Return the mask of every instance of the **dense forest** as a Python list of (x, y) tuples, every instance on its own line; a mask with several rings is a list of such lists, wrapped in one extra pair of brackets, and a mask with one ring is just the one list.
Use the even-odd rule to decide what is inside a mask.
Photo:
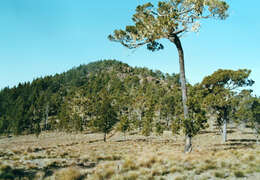
[(34, 133), (38, 134), (42, 131), (50, 130), (103, 132), (106, 141), (106, 134), (113, 129), (119, 130), (123, 132), (133, 130), (137, 130), (141, 133), (148, 136), (151, 133), (161, 134), (164, 130), (170, 130), (176, 133), (187, 131), (194, 135), (207, 126), (207, 120), (210, 115), (216, 117), (216, 122), (223, 131), (222, 126), (229, 122), (243, 123), (255, 129), (256, 133), (259, 133), (260, 115), (260, 99), (252, 95), (252, 91), (244, 88), (253, 84), (253, 80), (249, 79), (250, 70), (219, 70), (211, 75), (204, 78), (202, 82), (194, 85), (188, 84), (188, 101), (190, 117), (191, 121), (183, 118), (181, 87), (179, 74), (165, 74), (160, 71), (155, 71), (144, 68), (131, 67), (124, 63), (114, 60), (105, 60), (91, 63), (87, 65), (82, 65), (63, 73), (36, 79), (31, 82), (22, 83), (12, 88), (6, 87), (0, 91), (0, 134), (27, 134)]

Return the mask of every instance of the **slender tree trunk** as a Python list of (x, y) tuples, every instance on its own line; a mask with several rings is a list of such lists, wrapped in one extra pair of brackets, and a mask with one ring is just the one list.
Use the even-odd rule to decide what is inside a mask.
[(103, 139), (105, 143), (106, 141), (106, 133), (104, 133), (104, 138)]
[(222, 134), (222, 140), (224, 144), (227, 140), (227, 121), (225, 117), (223, 121)]
[[(172, 39), (170, 39), (175, 45), (178, 51), (179, 56), (180, 74), (181, 86), (182, 94), (182, 98), (184, 114), (184, 118), (187, 119), (189, 118), (188, 115), (187, 96), (187, 92), (186, 81), (185, 75), (184, 58), (184, 54), (180, 39), (179, 38), (176, 34), (174, 34)], [(191, 143), (192, 138), (191, 134), (186, 134), (185, 138), (186, 138), (185, 142), (185, 146), (184, 151), (186, 153), (191, 152), (192, 148), (192, 141)]]
[(223, 126), (222, 124), (222, 140), (224, 144), (227, 140), (227, 121), (228, 115), (226, 114), (228, 114), (226, 109), (224, 109)]
[(49, 107), (49, 102), (46, 106), (45, 111), (45, 130), (48, 130), (48, 121)]
[[(255, 134), (256, 134), (256, 144), (259, 145), (259, 133), (258, 133), (257, 127), (255, 127)], [(257, 126), (257, 125), (256, 125)]]
[(140, 111), (139, 116), (138, 129), (139, 133), (140, 132), (142, 127), (141, 128), (142, 120), (142, 111)]

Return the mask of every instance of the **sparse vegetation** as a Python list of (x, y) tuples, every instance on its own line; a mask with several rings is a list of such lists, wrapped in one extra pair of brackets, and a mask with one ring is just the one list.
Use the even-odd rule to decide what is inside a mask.
[[(42, 178), (46, 180), (50, 178), (63, 179), (66, 177), (70, 179), (116, 179), (120, 180), (125, 179), (190, 179), (195, 178), (199, 179), (218, 178), (218, 179), (247, 177), (253, 179), (258, 179), (260, 176), (260, 148), (255, 142), (249, 147), (247, 141), (235, 144), (221, 144), (221, 136), (208, 131), (207, 133), (199, 134), (197, 139), (194, 139), (194, 145), (198, 148), (192, 153), (187, 155), (183, 154), (181, 144), (183, 140), (182, 136), (168, 137), (154, 136), (148, 137), (138, 134), (132, 135), (128, 135), (128, 140), (124, 141), (124, 134), (119, 132), (107, 139), (107, 143), (103, 142), (103, 134), (86, 134), (52, 133), (42, 133), (38, 138), (32, 135), (14, 137), (11, 141), (7, 138), (0, 139), (0, 159), (1, 173), (0, 177), (29, 177), (36, 180)], [(239, 131), (235, 131), (229, 135), (231, 139), (239, 141), (238, 137), (242, 139), (250, 139), (254, 138), (254, 134), (245, 134)], [(12, 155), (14, 147), (16, 147), (16, 152), (22, 152), (26, 151), (26, 153), (17, 153)], [(251, 129), (248, 128), (243, 130), (249, 132)], [(42, 145), (36, 148), (38, 144)]]
[(218, 171), (214, 173), (215, 177), (219, 178), (224, 179), (226, 176), (225, 172), (218, 172)]
[(240, 178), (241, 178), (245, 177), (244, 172), (240, 171), (235, 171), (234, 173), (235, 177)]
[(0, 179), (47, 180), (53, 179), (58, 180), (111, 179), (122, 180), (146, 179), (150, 180), (163, 179), (174, 179), (178, 180), (195, 179), (226, 179), (243, 178), (260, 179), (260, 148), (259, 144), (260, 124), (260, 98), (253, 94), (252, 90), (246, 88), (253, 85), (254, 81), (250, 77), (251, 70), (247, 69), (230, 70), (218, 69), (211, 75), (206, 76), (201, 82), (193, 85), (186, 82), (184, 63), (184, 52), (182, 47), (181, 38), (188, 32), (199, 32), (201, 21), (212, 18), (222, 20), (227, 19), (229, 6), (225, 0), (161, 0), (156, 4), (150, 2), (137, 6), (132, 18), (133, 24), (122, 29), (116, 30), (108, 36), (109, 40), (120, 43), (131, 50), (146, 45), (148, 50), (155, 51), (164, 49), (161, 39), (166, 39), (176, 46), (179, 57), (180, 74), (171, 74), (152, 69), (133, 67), (115, 60), (104, 60), (77, 67), (63, 73), (35, 79), (31, 82), (21, 83), (11, 88), (7, 87), (0, 90)]
[(55, 175), (55, 180), (79, 180), (81, 178), (81, 174), (79, 170), (75, 168), (69, 167), (71, 168), (62, 169), (58, 171)]

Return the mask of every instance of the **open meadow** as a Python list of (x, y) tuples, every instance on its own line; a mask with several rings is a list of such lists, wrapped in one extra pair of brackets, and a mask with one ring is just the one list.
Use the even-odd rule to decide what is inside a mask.
[(260, 146), (256, 144), (256, 140), (250, 129), (238, 130), (240, 129), (229, 129), (227, 144), (221, 144), (221, 137), (217, 131), (203, 131), (193, 139), (193, 152), (189, 154), (183, 154), (184, 140), (183, 136), (172, 136), (166, 133), (162, 136), (153, 136), (147, 137), (136, 134), (129, 134), (125, 137), (120, 133), (116, 133), (109, 138), (107, 142), (103, 142), (103, 134), (73, 134), (57, 132), (42, 133), (38, 138), (34, 135), (27, 135), (15, 137), (1, 137), (0, 142), (0, 179), (51, 179), (66, 180), (89, 179), (125, 179), (129, 180), (140, 179), (174, 179), (178, 180), (191, 179), (236, 179), (240, 178), (253, 180), (260, 179)]
[(0, 0), (0, 130), (0, 180), (223, 180), (260, 180), (260, 67), (259, 54), (260, 28), (259, 1), (203, 0), (194, 0), (122, 1), (88, 1), (84, 0), (72, 1), (33, 0), (21, 1)]

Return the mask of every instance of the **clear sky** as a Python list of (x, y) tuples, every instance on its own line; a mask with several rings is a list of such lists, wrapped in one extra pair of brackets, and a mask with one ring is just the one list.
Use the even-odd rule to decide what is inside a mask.
[[(153, 69), (158, 69), (164, 72), (173, 73), (179, 73), (178, 57), (176, 49), (173, 45), (165, 41), (166, 45), (163, 51), (155, 52), (151, 52), (143, 48), (134, 51), (126, 49), (119, 44), (110, 42), (107, 37), (115, 29), (122, 28), (131, 23), (131, 17), (137, 5), (147, 1), (141, 0), (103, 0), (97, 1), (81, 0), (0, 0), (0, 88), (16, 86), (19, 82), (31, 81), (38, 77), (60, 73), (79, 65), (103, 59), (116, 59), (125, 62), (132, 66), (145, 67)], [(260, 17), (259, 13), (260, 1), (256, 0), (251, 1), (239, 0), (233, 1), (229, 0), (230, 4), (230, 17), (224, 21), (209, 20), (203, 21), (201, 30), (198, 34), (192, 33), (187, 34), (182, 40), (185, 56), (186, 71), (188, 81), (192, 83), (200, 82), (204, 76), (208, 75), (220, 68), (225, 69), (232, 69), (247, 68), (252, 70), (251, 78), (257, 81), (253, 87), (255, 94), (260, 95), (260, 63), (259, 59), (260, 47)]]

